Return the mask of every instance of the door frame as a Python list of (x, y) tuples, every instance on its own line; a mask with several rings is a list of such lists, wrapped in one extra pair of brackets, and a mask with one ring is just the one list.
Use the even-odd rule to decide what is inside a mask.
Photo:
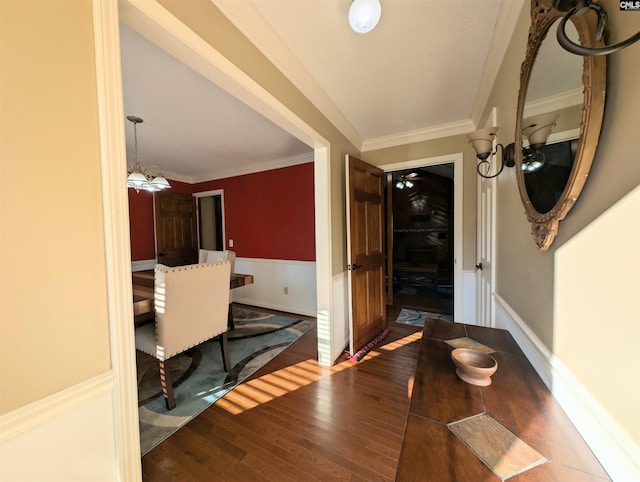
[(411, 160), (376, 166), (385, 172), (389, 172), (407, 169), (414, 169), (442, 164), (454, 163), (454, 259), (453, 263), (454, 285), (454, 302), (453, 319), (457, 322), (466, 322), (463, 318), (462, 290), (463, 276), (463, 203), (464, 199), (463, 178), (463, 153), (459, 152), (441, 156)]
[[(118, 20), (142, 35), (209, 80), (307, 145), (314, 150), (314, 189), (315, 205), (317, 328), (324, 336), (318, 338), (318, 360), (321, 365), (331, 366), (342, 349), (334, 338), (339, 336), (344, 319), (340, 319), (340, 313), (334, 313), (332, 263), (331, 188), (331, 147), (329, 141), (295, 114), (283, 103), (236, 66), (158, 3), (145, 0), (121, 0), (118, 4), (119, 11)], [(120, 55), (117, 51), (117, 72), (120, 77)], [(126, 165), (126, 160), (121, 161)]]
[(139, 428), (133, 315), (132, 311), (131, 262), (126, 171), (122, 78), (119, 39), (119, 21), (124, 22), (139, 32), (144, 31), (151, 41), (161, 40), (161, 46), (282, 128), (314, 149), (314, 170), (317, 298), (318, 302), (317, 330), (323, 334), (318, 337), (319, 364), (330, 366), (333, 362), (334, 326), (340, 319), (333, 316), (332, 289), (332, 255), (330, 143), (271, 94), (185, 26), (158, 3), (141, 0), (123, 0), (116, 2), (92, 1), (96, 63), (96, 81), (102, 177), (109, 324), (112, 366), (109, 375), (113, 378), (115, 454), (119, 480), (139, 481), (142, 477), (140, 458)]
[[(495, 265), (496, 259), (495, 251), (496, 237), (496, 224), (495, 217), (497, 201), (497, 178), (486, 179), (478, 175), (476, 179), (476, 217), (477, 221), (476, 240), (476, 266), (487, 259), (484, 253), (488, 253), (489, 258), (489, 274), (477, 267), (475, 272), (476, 300), (475, 318), (474, 323), (482, 326), (495, 327), (495, 300), (494, 295), (496, 275)], [(492, 127), (498, 125), (497, 109), (493, 107), (484, 127)], [(496, 152), (497, 139), (493, 138), (492, 152)], [(483, 190), (486, 194), (484, 187), (488, 188), (489, 195), (484, 195)], [(490, 160), (495, 163), (495, 154)], [(488, 320), (483, 316), (488, 313)], [(486, 261), (483, 266), (487, 265)]]
[(201, 250), (200, 241), (200, 219), (199, 204), (198, 202), (199, 198), (206, 197), (220, 196), (221, 200), (221, 225), (223, 245), (223, 250), (229, 249), (232, 247), (227, 246), (226, 234), (225, 215), (224, 193), (224, 189), (217, 189), (197, 193), (193, 193), (193, 195), (196, 199), (197, 221), (197, 227), (198, 245)]

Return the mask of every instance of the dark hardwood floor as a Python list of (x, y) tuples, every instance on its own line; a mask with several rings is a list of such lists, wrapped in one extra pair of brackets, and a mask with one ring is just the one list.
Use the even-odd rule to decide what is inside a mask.
[(341, 361), (332, 367), (320, 367), (317, 362), (316, 331), (312, 330), (257, 372), (250, 378), (142, 458), (143, 481), (297, 481), (316, 480), (385, 481), (394, 480), (404, 433), (415, 369), (421, 342), (422, 328), (394, 323), (400, 308), (389, 308), (387, 315), (392, 332), (360, 362)]

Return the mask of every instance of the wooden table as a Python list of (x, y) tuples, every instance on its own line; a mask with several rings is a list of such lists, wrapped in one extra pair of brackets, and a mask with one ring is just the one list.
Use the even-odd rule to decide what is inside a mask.
[[(498, 481), (507, 479), (511, 482), (582, 481), (611, 480), (507, 331), (432, 319), (426, 320), (397, 474), (396, 481)], [(469, 342), (469, 338), (486, 346), (499, 365), (490, 385), (484, 388), (469, 385), (458, 378), (450, 354), (455, 345), (461, 346)]]
[[(133, 302), (134, 317), (153, 312), (154, 288), (154, 270), (145, 270), (145, 271), (132, 272)], [(230, 288), (233, 289), (251, 284), (255, 281), (253, 275), (235, 273), (231, 273), (230, 284)]]

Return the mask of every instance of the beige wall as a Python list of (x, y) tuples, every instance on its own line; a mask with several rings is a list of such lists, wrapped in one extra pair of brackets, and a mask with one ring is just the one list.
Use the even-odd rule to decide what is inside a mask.
[(0, 194), (1, 280), (0, 355), (0, 415), (8, 412), (109, 370), (110, 362), (106, 293), (104, 239), (94, 49), (91, 3), (76, 1), (34, 1), (2, 0), (0, 13), (1, 79), (0, 99), (2, 128)]
[[(640, 167), (637, 144), (640, 121), (640, 91), (637, 86), (640, 75), (640, 43), (607, 57), (609, 71), (604, 125), (591, 172), (581, 196), (560, 227), (554, 243), (547, 252), (537, 251), (524, 215), (513, 170), (500, 176), (498, 193), (497, 291), (553, 354), (636, 442), (640, 444), (640, 417), (636, 414), (640, 401), (640, 385), (638, 381), (640, 329), (637, 300), (640, 289)], [(513, 140), (520, 67), (524, 54), (530, 17), (526, 5), (487, 105), (486, 117), (489, 107), (497, 105), (501, 120), (500, 141), (505, 143)], [(602, 0), (609, 15), (610, 44), (638, 32), (638, 13), (620, 12), (617, 1)]]

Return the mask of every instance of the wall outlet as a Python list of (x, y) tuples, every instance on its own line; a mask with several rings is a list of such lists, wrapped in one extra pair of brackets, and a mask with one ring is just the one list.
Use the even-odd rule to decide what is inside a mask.
[(288, 295), (288, 286), (285, 286), (284, 289), (284, 295)]
[(228, 243), (230, 248), (234, 247), (234, 243), (233, 239), (229, 239)]

